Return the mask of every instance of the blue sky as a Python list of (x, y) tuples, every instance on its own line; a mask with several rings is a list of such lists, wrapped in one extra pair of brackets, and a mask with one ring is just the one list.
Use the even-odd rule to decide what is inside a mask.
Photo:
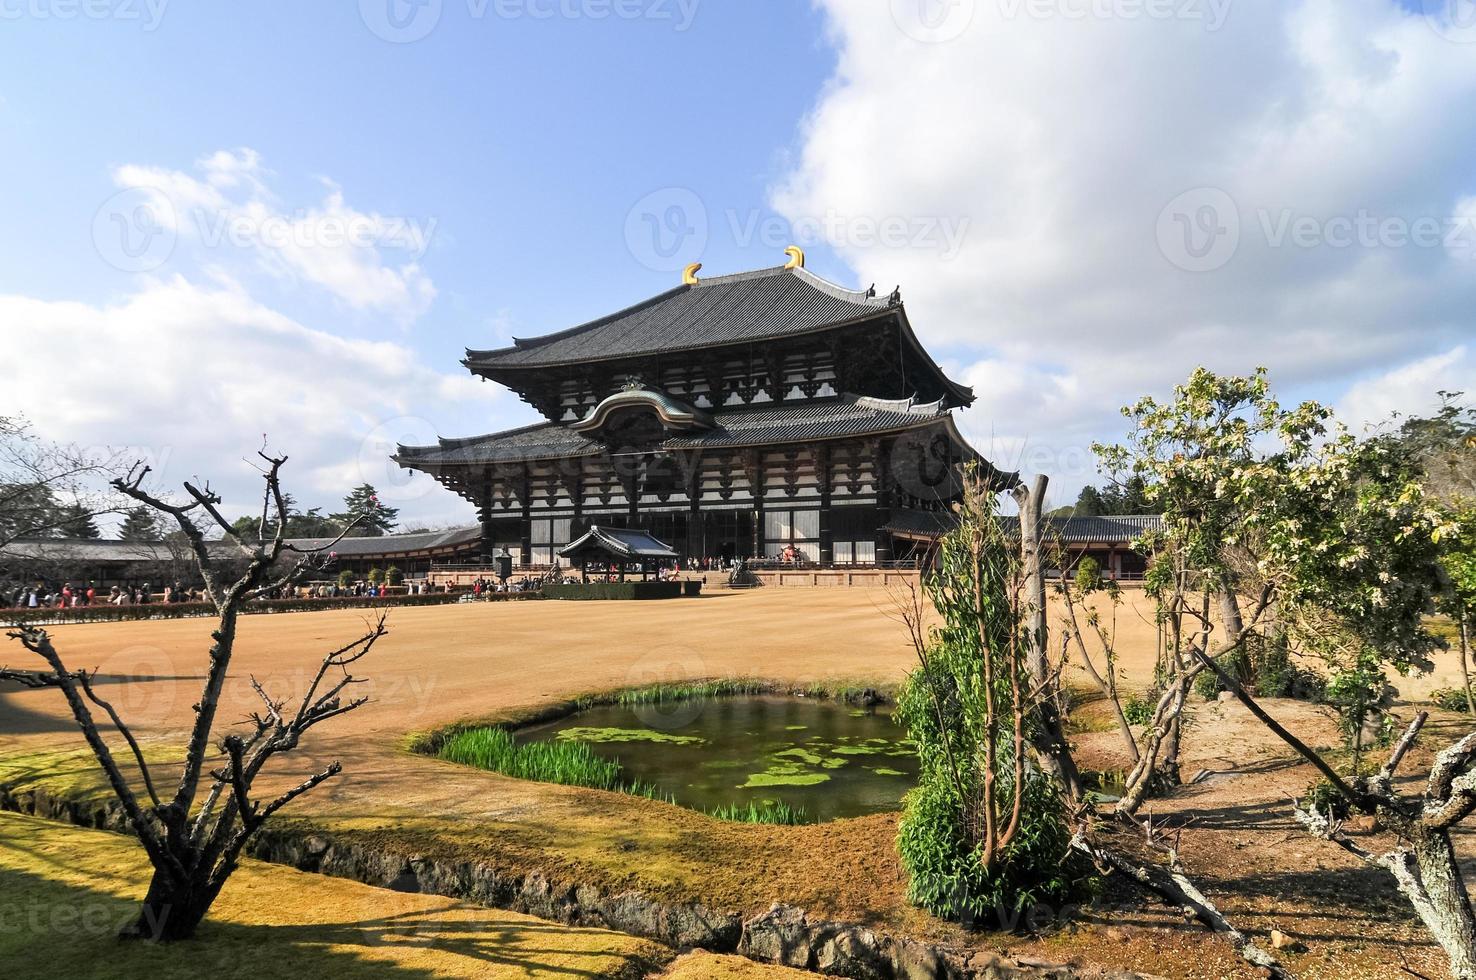
[[(264, 434), (294, 458), (297, 497), (327, 506), (362, 479), (384, 486), (414, 524), (464, 521), (470, 510), (427, 481), (409, 481), (383, 463), (387, 442), (483, 432), (531, 421), (530, 410), (460, 369), (461, 351), (562, 328), (671, 287), (688, 260), (713, 273), (775, 265), (791, 240), (806, 245), (810, 269), (848, 285), (901, 286), (915, 325), (948, 369), (981, 393), (961, 425), (981, 449), (1009, 466), (1051, 472), (1063, 500), (1096, 476), (1090, 442), (1121, 433), (1116, 408), (1146, 391), (1163, 392), (1197, 363), (1237, 372), (1265, 363), (1285, 393), (1334, 401), (1353, 424), (1430, 406), (1435, 388), (1469, 388), (1476, 377), (1476, 171), (1469, 152), (1476, 139), (1476, 30), (1405, 0), (1173, 0), (1151, 16), (1127, 0), (409, 0), (184, 4), (171, 0), (0, 0), (0, 329), (15, 368), (0, 394), (0, 413), (25, 412), (45, 435), (90, 446), (128, 446), (154, 461), (167, 481), (208, 474), (243, 509), (251, 496), (248, 456)], [(139, 214), (170, 224), (137, 257), (118, 250)], [(345, 225), (371, 232), (349, 245), (324, 236)], [(1448, 14), (1476, 13), (1476, 0), (1449, 0)], [(267, 233), (286, 228), (306, 241), (284, 244)]]

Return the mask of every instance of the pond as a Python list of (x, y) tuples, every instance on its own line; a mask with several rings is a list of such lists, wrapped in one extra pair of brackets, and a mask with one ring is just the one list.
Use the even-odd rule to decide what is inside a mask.
[(709, 812), (728, 807), (787, 805), (804, 809), (806, 823), (900, 809), (902, 797), (916, 782), (918, 771), (916, 750), (885, 708), (865, 708), (829, 701), (771, 696), (708, 699), (659, 704), (597, 707), (516, 733), (519, 741), (555, 740), (581, 742), (602, 757), (618, 760), (628, 780), (652, 785), (680, 805)]

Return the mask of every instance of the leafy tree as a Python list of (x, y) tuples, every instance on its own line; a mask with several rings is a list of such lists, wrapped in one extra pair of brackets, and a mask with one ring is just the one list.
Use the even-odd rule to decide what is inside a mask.
[(345, 498), (343, 512), (331, 516), (331, 520), (341, 527), (347, 526), (357, 520), (357, 524), (350, 533), (351, 536), (379, 537), (392, 533), (395, 529), (399, 511), (380, 502), (375, 487), (366, 483), (354, 488)]
[(128, 509), (119, 533), (119, 540), (131, 542), (156, 542), (163, 538), (163, 529), (156, 513), (147, 507), (140, 506)]
[(368, 572), (366, 576), (366, 581), (372, 585), (377, 585), (384, 581), (384, 574), (383, 570), (377, 567), (372, 567)]

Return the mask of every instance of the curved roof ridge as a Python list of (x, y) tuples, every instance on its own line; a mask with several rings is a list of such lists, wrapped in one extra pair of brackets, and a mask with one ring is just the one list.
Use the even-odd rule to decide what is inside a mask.
[(482, 350), (466, 349), (467, 361), (541, 347), (558, 340), (572, 337), (658, 304), (696, 287), (684, 284), (634, 303), (625, 308), (559, 331), (528, 339), (514, 337), (512, 346)]
[(875, 295), (871, 290), (855, 290), (839, 285), (816, 274), (804, 267), (798, 267), (789, 271), (813, 286), (839, 299), (858, 304), (874, 306), (881, 310), (893, 306), (889, 299)]

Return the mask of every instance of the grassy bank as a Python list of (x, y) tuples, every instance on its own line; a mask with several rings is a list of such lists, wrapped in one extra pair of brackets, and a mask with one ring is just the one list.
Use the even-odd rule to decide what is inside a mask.
[(203, 976), (308, 976), (323, 980), (454, 977), (473, 976), (487, 980), (552, 980), (574, 976), (598, 980), (639, 980), (670, 962), (675, 953), (655, 943), (604, 930), (570, 927), (430, 895), (397, 892), (246, 860), (226, 886), (194, 941), (167, 945), (118, 942), (116, 929), (134, 913), (148, 883), (148, 863), (137, 843), (124, 836), (0, 812), (0, 961), (9, 977), (61, 977), (94, 980), (183, 980)]

